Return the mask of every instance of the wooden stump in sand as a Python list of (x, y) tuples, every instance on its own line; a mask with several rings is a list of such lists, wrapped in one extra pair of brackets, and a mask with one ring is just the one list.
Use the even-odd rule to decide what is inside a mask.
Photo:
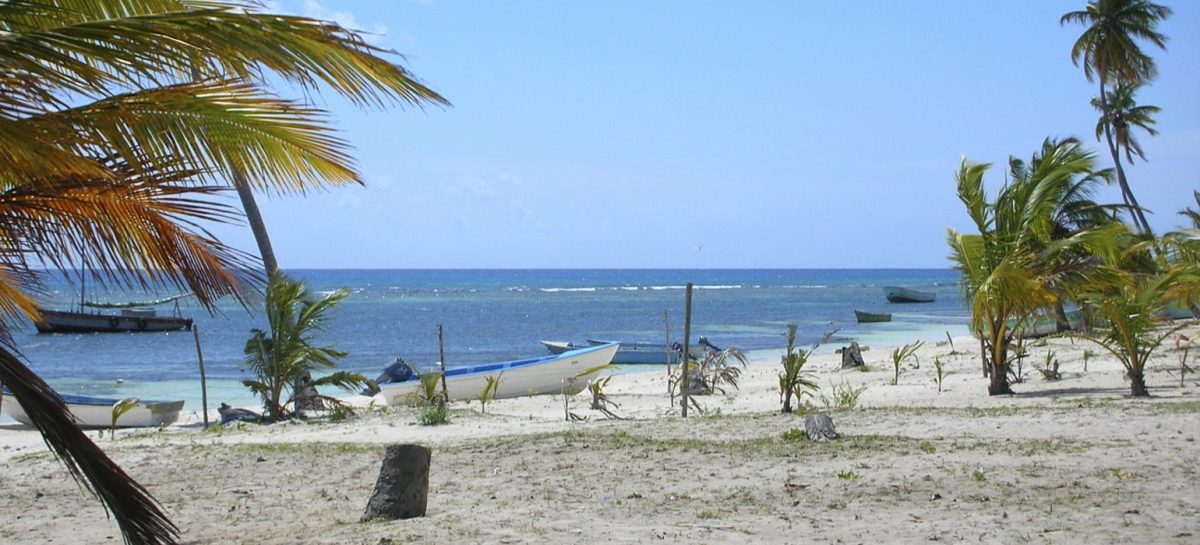
[(826, 414), (808, 414), (805, 419), (805, 430), (809, 440), (818, 441), (837, 439), (838, 435), (834, 428), (833, 422), (830, 416)]
[(842, 361), (841, 368), (843, 369), (864, 367), (865, 362), (862, 356), (860, 347), (857, 342), (852, 342), (849, 347), (844, 347), (841, 351)]
[(431, 457), (431, 450), (416, 444), (388, 445), (375, 489), (360, 520), (365, 521), (380, 517), (393, 520), (425, 516), (426, 511)]

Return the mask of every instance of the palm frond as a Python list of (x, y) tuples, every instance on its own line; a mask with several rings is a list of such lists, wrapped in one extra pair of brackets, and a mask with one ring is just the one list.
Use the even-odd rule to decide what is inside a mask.
[(127, 543), (138, 545), (174, 544), (179, 530), (169, 519), (149, 493), (118, 466), (78, 428), (60, 397), (55, 392), (8, 350), (0, 348), (0, 381), (10, 389), (51, 450), (67, 468), (74, 479), (102, 501), (105, 508), (114, 518), (125, 537)]

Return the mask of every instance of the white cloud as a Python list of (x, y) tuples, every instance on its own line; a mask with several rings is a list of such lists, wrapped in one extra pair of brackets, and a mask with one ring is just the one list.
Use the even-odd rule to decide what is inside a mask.
[(364, 38), (377, 43), (383, 42), (388, 30), (387, 26), (381, 23), (376, 23), (368, 27), (360, 23), (355, 15), (349, 12), (333, 10), (326, 7), (320, 2), (316, 0), (306, 0), (304, 5), (303, 14), (307, 17), (324, 20), (334, 21), (343, 27), (352, 30), (368, 33)]

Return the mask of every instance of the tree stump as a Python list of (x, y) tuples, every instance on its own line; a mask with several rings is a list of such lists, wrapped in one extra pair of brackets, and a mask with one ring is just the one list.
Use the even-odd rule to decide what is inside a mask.
[(820, 441), (836, 439), (839, 436), (835, 430), (833, 422), (830, 416), (826, 414), (808, 414), (805, 419), (805, 430), (809, 439), (813, 441)]
[(387, 446), (375, 489), (360, 520), (365, 521), (380, 517), (392, 520), (423, 517), (426, 513), (431, 455), (430, 449), (419, 445), (403, 444)]
[(852, 342), (849, 347), (843, 347), (841, 352), (842, 360), (841, 369), (857, 368), (864, 366), (865, 362), (862, 356), (860, 347), (857, 342)]

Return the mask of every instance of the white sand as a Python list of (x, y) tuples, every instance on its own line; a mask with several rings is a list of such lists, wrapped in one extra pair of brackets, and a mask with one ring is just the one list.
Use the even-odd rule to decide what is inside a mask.
[[(545, 396), (495, 401), (481, 415), (478, 403), (454, 405), (450, 424), (419, 427), (414, 409), (375, 411), (344, 422), (313, 422), (202, 432), (194, 424), (157, 432), (124, 431), (97, 441), (161, 501), (189, 544), (250, 543), (657, 543), (913, 543), (930, 541), (996, 543), (1193, 543), (1200, 541), (1200, 488), (1196, 484), (1200, 422), (1200, 376), (1190, 374), (1180, 387), (1179, 352), (1168, 342), (1146, 372), (1152, 399), (1130, 399), (1120, 364), (1092, 344), (1059, 339), (1028, 347), (1027, 381), (1013, 386), (1018, 395), (989, 397), (979, 367), (977, 341), (956, 338), (956, 356), (945, 343), (926, 345), (919, 353), (919, 370), (908, 362), (894, 387), (889, 351), (878, 347), (863, 354), (872, 371), (840, 371), (838, 355), (818, 355), (808, 365), (828, 398), (833, 384), (866, 388), (856, 409), (829, 410), (844, 438), (826, 444), (784, 440), (782, 434), (803, 425), (803, 416), (779, 414), (778, 361), (758, 361), (744, 371), (740, 391), (701, 398), (704, 410), (684, 420), (667, 400), (665, 370), (617, 375), (606, 390), (624, 420), (610, 420), (589, 409), (586, 394), (570, 399), (571, 411), (588, 420), (567, 422), (561, 397)], [(14, 425), (0, 428), (0, 543), (92, 543), (121, 541), (114, 524), (49, 454), (37, 433)], [(357, 523), (372, 490), (385, 443), (419, 443), (434, 449), (427, 517), (395, 522)], [(1061, 365), (1062, 381), (1047, 381), (1034, 369), (1052, 349)], [(935, 354), (949, 372), (940, 394), (933, 379)], [(1097, 352), (1083, 371), (1083, 349)]]

